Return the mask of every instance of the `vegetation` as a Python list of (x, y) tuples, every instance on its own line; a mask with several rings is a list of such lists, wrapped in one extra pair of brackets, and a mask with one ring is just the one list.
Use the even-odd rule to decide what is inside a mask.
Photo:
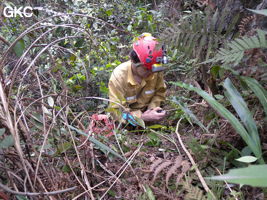
[[(264, 22), (267, 14), (265, 1), (235, 0), (152, 1), (106, 0), (97, 1), (79, 0), (36, 1), (2, 0), (0, 4), (0, 99), (0, 199), (136, 199), (141, 200), (166, 199), (266, 199), (266, 173), (267, 87), (266, 26)], [(98, 134), (90, 130), (90, 125), (94, 120), (94, 114), (108, 114), (108, 80), (113, 69), (121, 63), (127, 60), (133, 38), (144, 32), (150, 32), (167, 46), (169, 60), (168, 69), (165, 73), (165, 79), (168, 86), (168, 98), (164, 108), (168, 113), (168, 118), (161, 123), (134, 130), (129, 130), (121, 124), (117, 126), (110, 125), (113, 130), (110, 134), (102, 124), (98, 124), (104, 134)], [(5, 17), (4, 7), (18, 7), (34, 6), (32, 17)]]

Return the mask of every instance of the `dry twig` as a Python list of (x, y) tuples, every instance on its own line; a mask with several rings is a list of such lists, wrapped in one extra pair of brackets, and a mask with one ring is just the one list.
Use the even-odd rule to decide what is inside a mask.
[[(225, 181), (224, 181), (227, 187), (235, 199), (236, 200), (238, 200), (238, 198), (236, 197), (228, 183)], [(220, 175), (222, 175), (218, 168), (215, 168), (216, 170), (219, 174)]]
[(41, 192), (37, 193), (23, 192), (18, 192), (13, 190), (6, 186), (1, 183), (0, 184), (0, 188), (1, 188), (6, 191), (12, 194), (26, 196), (33, 196), (48, 195), (48, 196), (51, 195), (57, 195), (63, 193), (72, 191), (76, 189), (78, 187), (76, 186), (62, 190), (60, 190), (49, 192)]
[(183, 119), (181, 118), (178, 122), (176, 127), (176, 131), (175, 131), (177, 136), (180, 143), (180, 144), (188, 157), (190, 161), (195, 168), (197, 174), (200, 180), (200, 181), (206, 192), (211, 194), (214, 199), (216, 199), (215, 195), (212, 192), (207, 185), (196, 164), (193, 158), (189, 152), (186, 148), (182, 140), (178, 131), (180, 122)]
[(101, 196), (100, 200), (103, 199), (108, 192), (114, 185), (119, 179), (122, 174), (124, 173), (127, 168), (128, 165), (129, 167), (132, 161), (139, 152), (142, 146), (143, 146), (143, 142), (139, 147), (137, 150), (136, 148), (136, 150), (126, 162), (126, 166), (118, 176), (108, 189), (109, 190), (105, 190), (107, 191)]

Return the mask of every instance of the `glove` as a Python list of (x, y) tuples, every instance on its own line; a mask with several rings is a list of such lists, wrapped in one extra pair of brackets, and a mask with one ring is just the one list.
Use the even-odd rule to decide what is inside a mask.
[(130, 113), (123, 112), (125, 113), (122, 114), (122, 118), (128, 122), (133, 126), (135, 126), (139, 125), (139, 124)]

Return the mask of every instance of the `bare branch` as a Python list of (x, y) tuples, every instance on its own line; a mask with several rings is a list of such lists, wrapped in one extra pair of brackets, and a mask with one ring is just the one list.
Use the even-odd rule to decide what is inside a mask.
[(48, 195), (57, 195), (63, 193), (72, 191), (76, 189), (78, 187), (76, 186), (62, 190), (60, 190), (49, 192), (32, 193), (28, 192), (18, 192), (13, 190), (6, 186), (1, 183), (0, 184), (0, 188), (1, 188), (6, 191), (12, 194), (26, 196), (33, 196), (46, 195), (50, 196)]
[(206, 183), (197, 166), (193, 158), (189, 152), (186, 148), (184, 144), (178, 131), (180, 122), (183, 119), (181, 118), (178, 122), (176, 127), (176, 131), (175, 131), (179, 141), (182, 147), (189, 159), (192, 164), (195, 168), (197, 174), (200, 180), (200, 181), (204, 188), (206, 192), (211, 194), (213, 198), (215, 198), (216, 199), (214, 194), (213, 193), (209, 188)]
[(5, 43), (5, 44), (9, 46), (10, 44), (6, 39), (1, 36), (0, 35), (0, 40)]

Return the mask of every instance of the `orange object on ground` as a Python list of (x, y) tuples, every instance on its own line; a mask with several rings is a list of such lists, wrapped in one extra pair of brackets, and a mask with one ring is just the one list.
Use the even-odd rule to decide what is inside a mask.
[(110, 120), (109, 120), (107, 115), (101, 114), (93, 114), (91, 118), (91, 121), (89, 126), (89, 130), (94, 133), (98, 134), (102, 134), (108, 137), (109, 137), (115, 134), (113, 132), (114, 127), (114, 123)]

